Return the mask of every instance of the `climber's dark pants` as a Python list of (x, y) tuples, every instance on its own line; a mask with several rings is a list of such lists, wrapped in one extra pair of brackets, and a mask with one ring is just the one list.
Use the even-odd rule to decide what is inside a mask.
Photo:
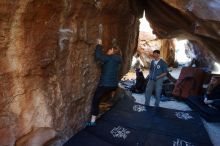
[(110, 93), (115, 90), (116, 90), (117, 87), (113, 86), (114, 87), (110, 86), (98, 86), (93, 97), (92, 105), (91, 110), (91, 114), (95, 116), (97, 116), (99, 113), (99, 105), (102, 97)]

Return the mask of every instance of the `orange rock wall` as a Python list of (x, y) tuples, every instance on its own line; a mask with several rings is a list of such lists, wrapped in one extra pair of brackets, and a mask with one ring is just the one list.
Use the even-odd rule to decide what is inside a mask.
[(131, 6), (128, 0), (119, 1), (115, 0), (104, 0), (102, 1), (86, 0), (2, 0), (0, 2), (0, 101), (0, 145), (5, 145), (12, 146), (17, 139), (30, 132), (33, 128), (40, 127), (49, 127), (62, 134), (62, 138), (64, 139), (69, 137), (83, 127), (85, 122), (89, 117), (91, 98), (97, 85), (100, 72), (100, 68), (94, 60), (94, 51), (95, 43), (97, 38), (102, 38), (106, 48), (112, 46), (112, 39), (115, 38), (124, 55), (123, 58), (123, 73), (127, 72), (137, 41), (139, 23), (135, 10)]
[(91, 98), (97, 85), (100, 72), (100, 67), (94, 60), (94, 51), (95, 43), (97, 38), (102, 38), (106, 48), (112, 46), (112, 39), (116, 40), (118, 46), (122, 49), (123, 55), (123, 67), (122, 74), (128, 71), (134, 51), (136, 51), (138, 36), (139, 19), (143, 13), (144, 8), (146, 11), (146, 15), (155, 34), (162, 39), (170, 39), (175, 37), (187, 39), (194, 41), (198, 44), (205, 54), (210, 53), (209, 57), (219, 61), (220, 47), (219, 6), (219, 2), (214, 0), (206, 1), (188, 0), (181, 2), (174, 0), (125, 0), (121, 1), (115, 0), (1, 0), (0, 3), (0, 145), (6, 145), (13, 146), (16, 140), (31, 132), (31, 135), (36, 135), (32, 132), (42, 130), (32, 130), (38, 127), (47, 127), (57, 132), (60, 138), (64, 141), (83, 127), (85, 122), (89, 117)]

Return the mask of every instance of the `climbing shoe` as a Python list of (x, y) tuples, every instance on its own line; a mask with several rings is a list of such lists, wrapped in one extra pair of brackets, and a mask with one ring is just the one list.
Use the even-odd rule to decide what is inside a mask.
[(86, 126), (92, 127), (90, 126), (95, 126), (96, 124), (96, 122), (88, 122), (87, 121)]

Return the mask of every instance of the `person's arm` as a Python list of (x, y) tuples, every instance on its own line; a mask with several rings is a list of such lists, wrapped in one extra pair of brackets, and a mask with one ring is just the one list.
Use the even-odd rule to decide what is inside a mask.
[(157, 80), (161, 78), (166, 76), (167, 74), (167, 72), (165, 72), (161, 74), (156, 77), (156, 81)]
[(204, 103), (206, 104), (210, 104), (213, 103), (213, 100), (208, 100), (206, 96), (204, 99)]
[(95, 57), (99, 60), (103, 62), (106, 62), (108, 60), (109, 56), (105, 55), (102, 50), (103, 48), (103, 46), (99, 44), (96, 45), (95, 53)]
[(213, 103), (219, 103), (220, 105), (220, 99), (215, 99), (214, 98)]
[(149, 73), (147, 77), (147, 78), (152, 80), (153, 79), (154, 80), (152, 76), (153, 72), (154, 62), (153, 59), (150, 64)]
[(214, 87), (215, 86), (211, 83), (210, 82), (207, 88), (206, 93), (206, 94), (210, 94)]
[(150, 75), (152, 73), (154, 65), (154, 61), (152, 60), (150, 64), (149, 73)]
[(220, 99), (217, 99), (213, 100), (213, 104), (212, 102), (211, 105), (218, 109), (220, 109)]

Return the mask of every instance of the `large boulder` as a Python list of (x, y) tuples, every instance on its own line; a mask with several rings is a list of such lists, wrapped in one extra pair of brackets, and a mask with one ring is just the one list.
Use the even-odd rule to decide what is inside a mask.
[(100, 71), (100, 66), (94, 61), (94, 49), (97, 38), (102, 38), (104, 43), (105, 48), (113, 46), (112, 40), (122, 49), (123, 55), (123, 67), (122, 74), (128, 70), (131, 59), (137, 43), (139, 22), (137, 16), (138, 8), (135, 2), (132, 4), (127, 0), (120, 1), (116, 0), (105, 0), (101, 1), (95, 0), (14, 0), (1, 0), (0, 3), (0, 98), (0, 145), (5, 145), (12, 146), (18, 138), (22, 137), (30, 131), (32, 127), (49, 127), (58, 132), (62, 132), (63, 140), (71, 136), (84, 127), (84, 124), (88, 119), (90, 112), (91, 99), (99, 79)]

